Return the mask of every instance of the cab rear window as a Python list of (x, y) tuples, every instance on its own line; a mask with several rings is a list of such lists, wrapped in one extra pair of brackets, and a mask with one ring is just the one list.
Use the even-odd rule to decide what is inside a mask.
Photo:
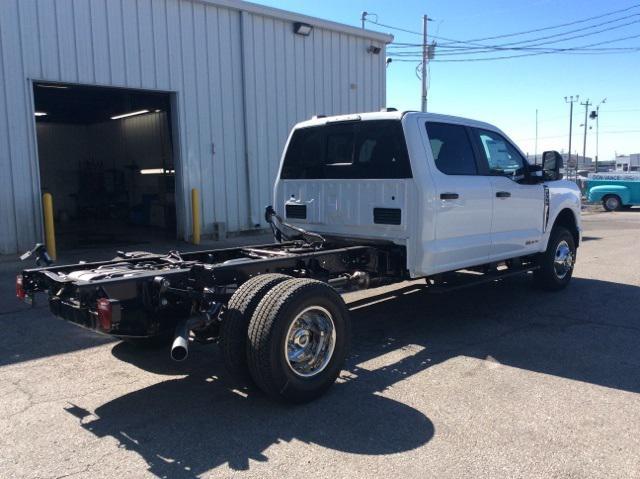
[(337, 123), (299, 129), (294, 132), (286, 152), (281, 174), (282, 179), (389, 179), (411, 178), (411, 169), (403, 132), (400, 122), (396, 120), (377, 120)]

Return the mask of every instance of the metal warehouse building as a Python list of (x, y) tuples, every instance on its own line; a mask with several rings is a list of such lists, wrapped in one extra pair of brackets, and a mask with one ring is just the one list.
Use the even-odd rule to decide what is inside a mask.
[(42, 239), (42, 193), (52, 193), (57, 230), (67, 245), (98, 244), (134, 234), (130, 241), (163, 237), (189, 239), (191, 228), (190, 189), (198, 188), (204, 235), (220, 231), (237, 232), (263, 225), (262, 208), (271, 202), (272, 186), (282, 148), (293, 123), (314, 115), (376, 110), (385, 105), (385, 47), (391, 36), (239, 1), (213, 0), (1, 0), (0, 5), (0, 254), (24, 250)]

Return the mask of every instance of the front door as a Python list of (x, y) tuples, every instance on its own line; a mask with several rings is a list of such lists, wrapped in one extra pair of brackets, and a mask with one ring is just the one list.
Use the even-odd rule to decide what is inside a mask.
[(533, 184), (528, 182), (528, 165), (521, 153), (505, 138), (496, 132), (478, 129), (472, 129), (481, 153), (486, 159), (492, 190), (493, 203), (492, 236), (490, 256), (491, 262), (528, 254), (539, 251), (541, 238), (543, 233), (544, 209), (544, 188), (542, 184)]

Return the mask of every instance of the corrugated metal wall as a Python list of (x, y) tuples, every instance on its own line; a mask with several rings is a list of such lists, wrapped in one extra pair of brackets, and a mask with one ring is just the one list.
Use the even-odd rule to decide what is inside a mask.
[(246, 76), (247, 135), (248, 155), (251, 187), (252, 223), (259, 224), (264, 207), (272, 202), (273, 185), (282, 151), (290, 129), (297, 122), (309, 118), (315, 114), (335, 114), (379, 110), (385, 103), (385, 54), (373, 55), (366, 52), (371, 40), (317, 27), (309, 37), (292, 34), (291, 22), (245, 13), (242, 24), (245, 42), (244, 72)]
[(247, 229), (259, 223), (263, 206), (271, 202), (272, 185), (281, 150), (291, 125), (318, 112), (329, 114), (380, 109), (385, 100), (384, 48), (379, 56), (365, 52), (369, 44), (384, 47), (384, 38), (316, 25), (310, 37), (294, 35), (291, 22), (258, 12), (259, 8), (241, 2), (178, 0), (1, 0), (0, 5), (0, 192), (0, 253), (12, 253), (30, 246), (41, 237), (40, 184), (33, 113), (32, 80), (39, 80), (157, 90), (175, 92), (174, 120), (177, 125), (177, 206), (179, 233), (184, 238), (190, 229), (188, 193), (193, 186), (201, 189), (204, 234), (212, 231), (214, 222), (225, 222), (229, 231)]

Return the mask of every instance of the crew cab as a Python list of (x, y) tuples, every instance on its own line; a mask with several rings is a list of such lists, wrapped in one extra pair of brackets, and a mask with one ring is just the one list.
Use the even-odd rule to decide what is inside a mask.
[[(171, 358), (185, 360), (191, 341), (219, 342), (228, 371), (245, 384), (252, 383), (276, 398), (293, 402), (307, 401), (319, 396), (334, 382), (344, 364), (349, 338), (349, 313), (340, 294), (346, 290), (423, 278), (430, 289), (439, 292), (527, 273), (535, 285), (551, 291), (563, 289), (571, 279), (580, 236), (580, 193), (576, 185), (561, 178), (562, 157), (555, 151), (544, 152), (543, 166), (529, 165), (521, 151), (501, 130), (487, 123), (444, 115), (388, 110), (379, 112), (315, 118), (296, 125), (289, 136), (275, 183), (273, 207), (266, 208), (265, 219), (274, 231), (274, 244), (161, 255), (141, 252), (123, 253), (109, 261), (27, 269), (16, 280), (16, 294), (29, 302), (37, 292), (46, 291), (52, 313), (66, 320), (132, 342), (171, 341)], [(41, 246), (35, 250), (40, 262), (48, 259)]]

